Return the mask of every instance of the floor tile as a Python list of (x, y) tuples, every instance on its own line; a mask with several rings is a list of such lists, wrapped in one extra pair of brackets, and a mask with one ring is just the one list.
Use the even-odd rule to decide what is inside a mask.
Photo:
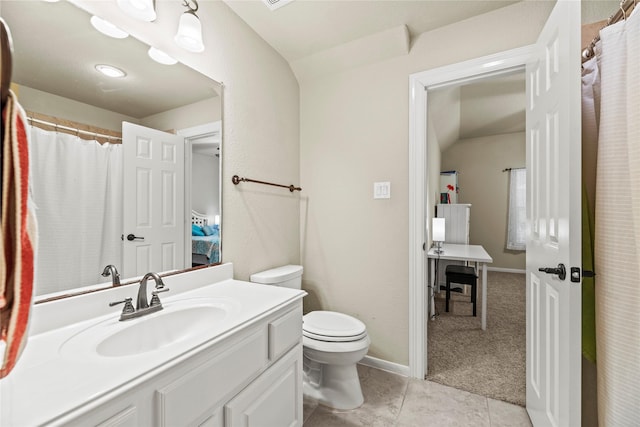
[(526, 410), (524, 407), (497, 400), (493, 399), (487, 399), (488, 403), (489, 413), (491, 423), (491, 427), (531, 427), (532, 425)]
[(485, 397), (458, 390), (432, 382), (412, 379), (409, 384), (402, 409), (396, 425), (400, 427), (431, 426), (459, 426), (490, 427), (490, 422), (487, 401)]
[(424, 426), (445, 427), (451, 426), (496, 427), (532, 427), (525, 408), (520, 406), (482, 396), (432, 382), (413, 379), (381, 370), (359, 365), (358, 371), (365, 401), (361, 407), (350, 411), (335, 410), (322, 405), (309, 398), (304, 398), (304, 427), (420, 427)]

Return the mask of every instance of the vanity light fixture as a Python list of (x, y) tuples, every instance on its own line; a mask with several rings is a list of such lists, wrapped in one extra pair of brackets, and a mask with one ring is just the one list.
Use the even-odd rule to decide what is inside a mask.
[(119, 39), (123, 39), (129, 36), (128, 33), (122, 30), (110, 22), (101, 18), (97, 16), (92, 16), (90, 20), (91, 23), (94, 28), (103, 34), (113, 38)]
[[(202, 52), (204, 48), (202, 37), (202, 27), (199, 18), (196, 14), (198, 8), (198, 4), (197, 0), (184, 0), (183, 4), (188, 10), (182, 14), (179, 21), (178, 30), (175, 37), (175, 40), (178, 45), (188, 51), (196, 53)], [(195, 4), (195, 8), (191, 6), (191, 3)]]
[(126, 76), (126, 72), (116, 67), (109, 65), (103, 64), (99, 64), (95, 66), (95, 69), (100, 72), (106, 76), (114, 78), (121, 78)]
[(158, 49), (154, 47), (149, 47), (148, 54), (152, 59), (161, 64), (168, 65), (175, 65), (178, 61), (163, 51)]
[(137, 19), (148, 22), (154, 21), (157, 16), (155, 8), (155, 0), (117, 0), (117, 3), (121, 10), (130, 16)]

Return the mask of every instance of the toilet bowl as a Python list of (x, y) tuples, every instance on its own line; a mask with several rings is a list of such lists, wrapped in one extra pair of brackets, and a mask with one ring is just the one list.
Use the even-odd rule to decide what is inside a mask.
[(304, 372), (303, 393), (329, 407), (345, 410), (358, 408), (364, 402), (356, 365), (367, 353), (371, 341), (367, 334), (365, 325), (359, 320), (345, 314), (329, 311), (313, 311), (303, 317), (303, 362)]
[[(355, 409), (364, 402), (356, 365), (367, 353), (370, 343), (364, 323), (354, 317), (341, 313), (330, 311), (313, 311), (303, 316), (303, 394), (329, 407), (342, 410)], [(302, 266), (289, 265), (250, 275), (251, 282), (301, 289)]]

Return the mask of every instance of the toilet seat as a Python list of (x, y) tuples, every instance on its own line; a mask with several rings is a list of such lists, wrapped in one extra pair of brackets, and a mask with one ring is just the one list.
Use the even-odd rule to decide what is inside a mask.
[(303, 317), (303, 336), (311, 339), (328, 342), (351, 342), (360, 340), (367, 336), (366, 327), (363, 322), (346, 314), (329, 311), (313, 311)]

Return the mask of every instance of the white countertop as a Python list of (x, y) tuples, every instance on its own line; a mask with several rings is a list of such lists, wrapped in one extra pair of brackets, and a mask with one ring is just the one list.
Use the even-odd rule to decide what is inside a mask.
[[(66, 415), (83, 413), (112, 397), (156, 374), (173, 366), (200, 350), (213, 345), (249, 323), (270, 314), (305, 295), (304, 291), (268, 286), (229, 279), (190, 290), (163, 294), (162, 303), (166, 307), (185, 299), (206, 297), (233, 300), (234, 313), (213, 325), (197, 346), (183, 345), (127, 357), (71, 357), (60, 353), (60, 346), (76, 334), (97, 323), (118, 318), (122, 307), (109, 308), (108, 313), (78, 321), (47, 330), (41, 323), (47, 321), (38, 317), (52, 315), (56, 310), (50, 306), (47, 310), (35, 311), (32, 321), (41, 325), (36, 328), (38, 333), (31, 335), (19, 362), (9, 376), (0, 381), (0, 405), (2, 426), (28, 426), (63, 423)], [(114, 300), (107, 291), (99, 297), (108, 308), (107, 302)], [(128, 287), (126, 295), (136, 297), (138, 285)], [(68, 309), (71, 298), (63, 302), (61, 308)], [(113, 293), (123, 294), (122, 290)]]

